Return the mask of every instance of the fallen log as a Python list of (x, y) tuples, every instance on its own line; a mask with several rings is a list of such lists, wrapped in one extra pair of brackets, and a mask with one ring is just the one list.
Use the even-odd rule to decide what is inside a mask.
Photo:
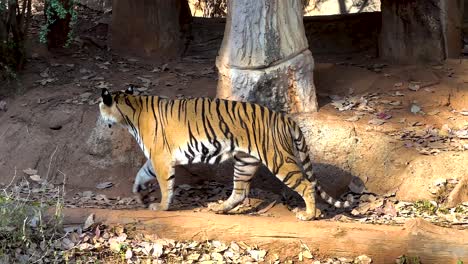
[(146, 210), (117, 210), (86, 208), (64, 208), (64, 224), (82, 224), (90, 213), (95, 213), (95, 222), (101, 222), (105, 224), (125, 223), (134, 223), (147, 233), (156, 234), (160, 237), (183, 240), (208, 240), (213, 239), (225, 241), (242, 241), (259, 245), (281, 245), (274, 248), (280, 248), (300, 243), (306, 243), (310, 248), (318, 249), (321, 254), (344, 257), (354, 257), (362, 254), (366, 254), (373, 259), (374, 263), (395, 263), (395, 259), (403, 254), (420, 258), (421, 263), (456, 263), (460, 260), (468, 263), (468, 230), (460, 230), (436, 226), (421, 219), (411, 219), (403, 226), (392, 226), (355, 223), (347, 223), (323, 220), (307, 222), (297, 220), (293, 217), (273, 217), (238, 215), (219, 215), (212, 213), (185, 211), (178, 211), (158, 212)]

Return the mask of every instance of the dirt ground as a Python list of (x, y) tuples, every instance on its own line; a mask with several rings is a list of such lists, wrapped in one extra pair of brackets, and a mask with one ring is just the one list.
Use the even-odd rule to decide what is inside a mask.
[[(16, 81), (2, 84), (0, 102), (5, 102), (0, 110), (0, 183), (6, 185), (14, 178), (26, 178), (35, 184), (23, 170), (30, 168), (44, 180), (54, 185), (65, 184), (69, 207), (140, 208), (132, 198), (131, 187), (135, 174), (144, 161), (143, 155), (126, 130), (103, 127), (98, 118), (98, 105), (101, 87), (119, 91), (133, 83), (141, 93), (162, 95), (172, 98), (205, 96), (216, 97), (217, 74), (214, 64), (215, 44), (208, 45), (205, 53), (187, 54), (178, 61), (162, 62), (124, 57), (100, 47), (107, 36), (107, 25), (90, 10), (86, 21), (80, 20), (78, 35), (92, 37), (92, 42), (86, 37), (79, 38), (72, 48), (51, 52), (33, 40), (27, 66)], [(316, 57), (315, 79), (320, 108), (317, 114), (299, 116), (298, 120), (305, 120), (306, 134), (311, 135), (319, 180), (323, 180), (333, 193), (338, 195), (346, 191), (348, 183), (356, 179), (356, 186), (365, 184), (367, 190), (362, 194), (405, 200), (427, 198), (437, 194), (437, 181), (446, 187), (439, 202), (446, 202), (452, 190), (458, 188), (455, 200), (460, 204), (467, 201), (468, 133), (468, 59), (450, 60), (440, 65), (389, 65), (368, 54), (350, 54), (345, 56)], [(218, 168), (204, 166), (180, 167), (176, 170), (178, 190), (172, 210), (205, 211), (206, 203), (224, 198), (229, 194), (233, 164), (227, 163)], [(289, 192), (274, 178), (263, 172), (253, 183), (252, 204), (260, 205), (260, 214), (268, 213), (265, 223), (271, 219), (295, 221), (292, 217), (295, 206), (302, 206), (300, 199)], [(360, 139), (363, 143), (355, 147), (359, 153), (348, 150), (354, 145), (346, 145), (344, 151), (337, 142), (342, 137), (343, 141)], [(341, 214), (321, 205), (326, 219), (334, 221)], [(311, 119), (322, 125), (307, 126)], [(463, 222), (457, 227), (465, 229), (468, 224)], [(385, 145), (379, 146), (381, 138), (385, 138)], [(350, 135), (348, 131), (353, 131), (360, 136)], [(402, 219), (391, 224), (403, 224)], [(331, 140), (337, 130), (337, 139)], [(152, 199), (158, 199), (157, 190)]]

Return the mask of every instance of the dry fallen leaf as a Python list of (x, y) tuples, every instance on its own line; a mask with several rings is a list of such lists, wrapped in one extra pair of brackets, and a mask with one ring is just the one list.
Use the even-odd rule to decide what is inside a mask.
[(95, 215), (94, 214), (90, 214), (85, 221), (83, 228), (83, 229), (87, 229), (88, 228), (94, 224), (94, 219)]
[(42, 179), (39, 175), (35, 174), (36, 175), (32, 175), (31, 174), (30, 179), (36, 182), (38, 182), (42, 181)]
[(269, 211), (276, 203), (276, 201), (274, 201), (272, 202), (268, 205), (265, 207), (261, 209), (257, 212), (259, 214), (263, 214)]
[(24, 172), (24, 173), (28, 175), (33, 175), (37, 174), (38, 171), (34, 169), (29, 168), (22, 171)]
[(432, 116), (435, 115), (439, 114), (441, 112), (438, 110), (434, 110), (427, 113), (427, 114)]
[(359, 120), (360, 120), (361, 116), (355, 115), (357, 116), (355, 116), (345, 119), (345, 121), (351, 122), (355, 122)]
[(157, 258), (158, 258), (162, 256), (164, 251), (163, 249), (163, 245), (159, 243), (155, 243), (153, 246), (153, 253), (152, 255)]
[(302, 254), (303, 257), (308, 259), (312, 259), (313, 257), (313, 256), (310, 251), (303, 251)]
[(375, 125), (379, 126), (384, 124), (385, 123), (387, 122), (381, 119), (375, 118), (373, 119), (372, 119), (367, 123), (371, 125)]
[(113, 183), (111, 182), (102, 182), (104, 183), (100, 183), (96, 185), (96, 188), (99, 189), (104, 189), (109, 188), (113, 186)]
[(377, 113), (376, 116), (378, 118), (383, 120), (387, 120), (393, 117), (392, 116), (392, 115), (389, 114), (384, 112), (379, 112), (381, 113)]

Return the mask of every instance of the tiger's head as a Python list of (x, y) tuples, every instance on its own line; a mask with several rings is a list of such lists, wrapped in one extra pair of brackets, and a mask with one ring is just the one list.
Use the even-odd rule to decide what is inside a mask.
[(110, 127), (115, 124), (126, 124), (125, 118), (132, 117), (135, 111), (137, 104), (133, 102), (134, 100), (133, 94), (134, 90), (132, 86), (129, 86), (125, 91), (125, 93), (119, 91), (112, 93), (106, 89), (102, 89), (101, 97), (102, 101), (99, 105), (100, 110), (101, 118), (104, 122), (106, 124)]

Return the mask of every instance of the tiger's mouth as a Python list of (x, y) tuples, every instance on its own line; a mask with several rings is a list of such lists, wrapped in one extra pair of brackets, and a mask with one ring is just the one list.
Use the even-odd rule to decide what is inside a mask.
[(111, 118), (106, 117), (108, 116), (101, 115), (100, 118), (102, 122), (110, 128), (112, 128), (112, 126), (117, 122)]

